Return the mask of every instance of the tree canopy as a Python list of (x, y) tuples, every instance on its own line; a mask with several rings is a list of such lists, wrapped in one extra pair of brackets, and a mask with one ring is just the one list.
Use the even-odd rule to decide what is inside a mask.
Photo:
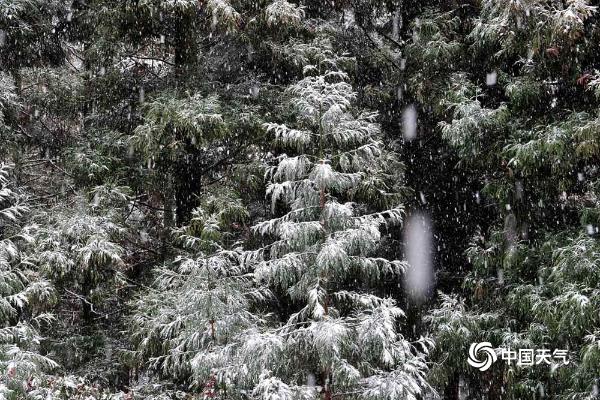
[[(595, 399), (600, 394), (600, 169), (600, 32), (597, 0), (392, 0), (386, 1), (240, 0), (0, 0), (0, 399), (252, 399), (256, 400)], [(521, 365), (503, 360), (503, 349), (565, 350), (568, 360)], [(498, 359), (483, 371), (469, 364), (469, 350), (475, 343), (489, 343)]]

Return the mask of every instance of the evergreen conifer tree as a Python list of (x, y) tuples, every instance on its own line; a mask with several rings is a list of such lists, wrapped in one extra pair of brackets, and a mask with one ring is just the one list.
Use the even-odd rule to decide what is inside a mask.
[(0, 382), (0, 397), (5, 398), (22, 398), (39, 383), (45, 372), (57, 366), (56, 362), (40, 353), (40, 328), (47, 326), (53, 319), (52, 315), (45, 312), (54, 301), (55, 295), (52, 285), (42, 277), (33, 257), (25, 251), (25, 243), (32, 240), (31, 231), (23, 227), (21, 221), (28, 209), (24, 203), (22, 195), (17, 192), (10, 180), (10, 166), (0, 163), (0, 368), (2, 375)]
[(284, 316), (281, 326), (248, 339), (265, 370), (252, 394), (259, 399), (281, 399), (347, 396), (372, 399), (417, 398), (427, 392), (423, 348), (415, 346), (402, 337), (398, 329), (403, 312), (392, 298), (379, 295), (373, 283), (382, 281), (397, 282), (405, 267), (405, 262), (378, 257), (377, 253), (387, 229), (402, 223), (403, 217), (401, 175), (402, 165), (382, 142), (375, 114), (356, 108), (356, 95), (343, 68), (352, 65), (352, 58), (338, 55), (327, 39), (319, 35), (312, 43), (296, 45), (292, 52), (303, 64), (305, 77), (287, 89), (290, 116), (287, 122), (266, 124), (267, 129), (274, 134), (277, 152), (273, 157), (275, 165), (267, 169), (268, 189), (272, 212), (279, 216), (254, 225), (253, 232), (274, 240), (254, 253), (261, 261), (254, 267), (258, 284), (267, 284), (289, 304), (293, 312)]

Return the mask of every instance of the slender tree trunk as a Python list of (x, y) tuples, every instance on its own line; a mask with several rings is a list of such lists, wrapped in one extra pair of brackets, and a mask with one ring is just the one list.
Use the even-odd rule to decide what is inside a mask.
[(489, 380), (489, 389), (488, 396), (489, 400), (502, 400), (503, 396), (502, 390), (504, 378), (504, 370), (499, 374), (495, 374), (490, 370), (488, 370), (489, 376), (485, 378)]
[(324, 394), (323, 396), (324, 400), (332, 400), (331, 380), (330, 379), (330, 371), (327, 369), (324, 374)]
[(90, 293), (93, 286), (90, 278), (87, 272), (84, 274), (83, 281), (81, 287), (82, 294), (81, 295), (82, 317), (85, 326), (91, 325), (93, 316), (92, 306), (88, 299)]
[(202, 155), (193, 145), (189, 144), (186, 147), (186, 160), (182, 162), (178, 165), (174, 184), (175, 194), (176, 222), (178, 226), (186, 224), (189, 220), (193, 211), (198, 205), (198, 196), (202, 190), (202, 177), (199, 172), (199, 166), (202, 165)]
[(399, 40), (400, 36), (400, 30), (402, 27), (403, 22), (402, 19), (401, 12), (402, 8), (400, 3), (396, 9), (393, 16), (392, 27), (392, 38), (395, 40)]
[(216, 337), (215, 328), (215, 320), (213, 319), (210, 320), (211, 336), (213, 341), (214, 341)]
[(196, 63), (198, 50), (195, 35), (195, 29), (196, 15), (194, 11), (186, 10), (179, 10), (178, 14), (174, 42), (175, 56), (174, 60), (176, 67), (176, 72), (179, 78), (185, 76), (190, 67)]
[(460, 379), (458, 373), (454, 373), (450, 379), (444, 391), (444, 400), (459, 400), (460, 396), (460, 390), (459, 385)]
[(170, 174), (167, 174), (166, 177), (165, 188), (163, 192), (163, 227), (165, 231), (167, 231), (174, 227), (173, 206), (174, 206), (174, 190), (172, 182), (172, 178)]
[(15, 94), (20, 97), (21, 96), (22, 88), (22, 78), (21, 73), (19, 68), (15, 68), (10, 71), (10, 75), (12, 76), (15, 86)]
[(174, 196), (173, 179), (171, 173), (165, 173), (165, 179), (164, 188), (162, 192), (163, 212), (163, 229), (161, 234), (162, 236), (162, 248), (160, 252), (163, 261), (169, 259), (170, 255), (170, 251), (169, 240), (171, 229), (175, 226), (173, 210), (174, 206)]

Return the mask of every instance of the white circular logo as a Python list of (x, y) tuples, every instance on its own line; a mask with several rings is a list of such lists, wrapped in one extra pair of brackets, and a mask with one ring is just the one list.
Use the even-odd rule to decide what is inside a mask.
[[(469, 349), (468, 359), (468, 363), (472, 366), (479, 369), (481, 371), (486, 371), (497, 360), (497, 356), (490, 342), (483, 342), (479, 343), (472, 343)], [(481, 360), (477, 357), (480, 352), (485, 356), (485, 359)]]

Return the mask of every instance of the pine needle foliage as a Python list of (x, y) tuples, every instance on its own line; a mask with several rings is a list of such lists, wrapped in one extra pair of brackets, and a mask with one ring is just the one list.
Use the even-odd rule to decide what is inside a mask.
[[(407, 48), (418, 61), (439, 50), (441, 44), (458, 43), (453, 48), (461, 55), (439, 65), (432, 63), (425, 66), (436, 73), (423, 80), (422, 67), (407, 60), (411, 96), (422, 104), (431, 105), (429, 114), (439, 121), (436, 133), (456, 154), (459, 173), (472, 178), (477, 184), (473, 194), (482, 207), (493, 210), (493, 215), (474, 233), (465, 253), (469, 267), (458, 296), (439, 296), (440, 305), (430, 312), (429, 320), (438, 349), (448, 349), (435, 355), (431, 378), (451, 396), (468, 388), (469, 395), (515, 399), (536, 396), (565, 399), (593, 397), (597, 382), (589, 373), (594, 354), (592, 350), (598, 323), (595, 313), (597, 298), (595, 265), (598, 257), (596, 251), (597, 145), (597, 101), (594, 69), (584, 59), (597, 57), (599, 51), (590, 44), (597, 35), (597, 3), (588, 1), (484, 1), (474, 7), (452, 10), (438, 8), (412, 26), (415, 36), (407, 42)], [(501, 348), (568, 348), (571, 362), (567, 365), (544, 368), (522, 368), (497, 362), (487, 373), (485, 383), (480, 372), (464, 364), (470, 343), (488, 341)], [(437, 42), (422, 39), (437, 36)]]
[(58, 366), (56, 362), (40, 353), (40, 345), (42, 338), (39, 332), (40, 328), (49, 326), (53, 319), (52, 315), (45, 312), (55, 299), (55, 293), (51, 284), (40, 276), (33, 257), (26, 252), (26, 243), (34, 240), (21, 224), (28, 209), (23, 201), (23, 197), (15, 189), (10, 178), (10, 165), (0, 163), (0, 368), (3, 372), (3, 378), (0, 382), (0, 396), (7, 398), (24, 398), (28, 386), (34, 378), (40, 379), (44, 373)]
[[(252, 228), (255, 234), (274, 239), (265, 246), (250, 253), (254, 259), (256, 281), (287, 295), (295, 310), (275, 329), (259, 331), (247, 338), (246, 351), (242, 348), (241, 360), (246, 360), (249, 354), (260, 354), (260, 374), (253, 363), (245, 367), (258, 384), (252, 391), (257, 399), (329, 398), (349, 395), (369, 399), (416, 398), (429, 390), (424, 378), (427, 368), (420, 350), (403, 338), (398, 329), (403, 312), (391, 298), (377, 296), (375, 291), (367, 289), (371, 283), (385, 279), (397, 282), (405, 267), (405, 262), (378, 257), (377, 252), (385, 230), (402, 223), (404, 212), (399, 188), (401, 165), (383, 144), (375, 114), (355, 108), (356, 94), (340, 66), (352, 60), (344, 56), (339, 57), (327, 41), (318, 38), (314, 43), (299, 47), (294, 51), (298, 58), (307, 61), (304, 66), (305, 77), (287, 89), (292, 117), (289, 124), (269, 123), (264, 127), (273, 134), (279, 152), (266, 172), (267, 196), (270, 200), (272, 212), (282, 216), (258, 223)], [(217, 375), (217, 380), (225, 380), (227, 375)]]
[[(235, 232), (242, 229), (248, 218), (248, 211), (233, 194), (225, 193), (205, 198), (200, 206), (194, 210), (190, 224), (174, 230), (173, 236), (180, 253), (173, 261), (155, 270), (156, 281), (133, 305), (135, 310), (132, 331), (136, 349), (130, 356), (137, 362), (146, 362), (162, 375), (179, 377), (200, 388), (211, 379), (213, 373), (209, 366), (215, 364), (221, 365), (225, 359), (220, 355), (230, 352), (232, 348), (243, 344), (246, 332), (266, 324), (266, 319), (254, 311), (254, 305), (265, 301), (269, 296), (269, 292), (255, 287), (252, 273), (245, 261), (245, 255), (236, 239)], [(196, 371), (196, 380), (192, 379), (192, 370)], [(235, 368), (226, 364), (225, 368)]]

